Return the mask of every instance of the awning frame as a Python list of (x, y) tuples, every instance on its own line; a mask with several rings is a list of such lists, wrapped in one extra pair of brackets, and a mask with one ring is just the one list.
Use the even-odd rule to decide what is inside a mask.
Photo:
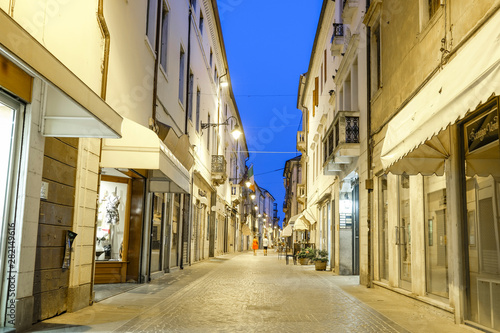
[(191, 178), (189, 172), (179, 161), (174, 155), (153, 131), (124, 117), (122, 130), (123, 136), (121, 139), (104, 139), (102, 144), (101, 163), (101, 167), (116, 168), (141, 169), (149, 170), (149, 192), (176, 193), (191, 193), (190, 188)]
[[(457, 51), (452, 60), (432, 77), (429, 81), (388, 124), (380, 156), (383, 169), (389, 172), (394, 164), (412, 153), (419, 147), (450, 126), (462, 119), (479, 105), (486, 102), (492, 96), (500, 92), (500, 40), (498, 30), (500, 23), (500, 11), (496, 11), (480, 30)], [(410, 174), (420, 173), (420, 169), (424, 169), (421, 163), (405, 171)], [(441, 162), (439, 162), (433, 173), (442, 174)], [(468, 71), (463, 71), (463, 63), (468, 64)], [(429, 173), (433, 170), (424, 170), (424, 174)], [(396, 166), (393, 172), (400, 172)], [(404, 128), (404, 133), (400, 132)], [(421, 153), (417, 152), (413, 155)]]

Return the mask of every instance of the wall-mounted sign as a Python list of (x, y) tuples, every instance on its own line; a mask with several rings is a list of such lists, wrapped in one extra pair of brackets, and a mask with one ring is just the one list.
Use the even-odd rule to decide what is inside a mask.
[(484, 108), (485, 112), (468, 122), (464, 126), (466, 145), (466, 153), (471, 153), (496, 141), (499, 139), (498, 105), (498, 99), (495, 100), (486, 104)]

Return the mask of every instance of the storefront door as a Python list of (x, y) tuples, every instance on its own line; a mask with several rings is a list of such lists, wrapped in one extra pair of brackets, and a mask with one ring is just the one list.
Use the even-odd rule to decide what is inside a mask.
[(171, 236), (172, 237), (171, 242), (171, 248), (170, 255), (171, 253), (170, 267), (177, 267), (179, 264), (179, 255), (178, 257), (179, 249), (179, 234), (180, 232), (179, 227), (181, 216), (181, 194), (176, 193), (174, 196), (172, 217)]
[(149, 271), (151, 277), (151, 274), (162, 270), (163, 245), (164, 223), (165, 206), (163, 193), (152, 193), (153, 200), (152, 205), (151, 231), (150, 238), (150, 267)]
[(411, 290), (411, 271), (412, 267), (411, 264), (412, 260), (411, 245), (411, 226), (410, 203), (410, 177), (407, 175), (401, 175), (399, 185), (399, 215), (398, 226), (396, 230), (396, 243), (399, 248), (399, 287), (407, 290)]
[[(3, 241), (0, 247), (0, 276), (4, 277), (8, 281), (16, 281), (16, 274), (15, 269), (4, 272), (4, 267), (15, 267), (11, 262), (4, 263), (4, 260), (12, 261), (16, 258), (14, 237), (16, 230), (16, 220), (13, 216), (14, 212), (12, 199), (16, 198), (15, 192), (15, 163), (18, 150), (16, 147), (16, 139), (20, 123), (19, 119), (21, 111), (22, 105), (15, 101), (0, 93), (0, 143), (0, 185), (0, 230), (4, 236)], [(8, 288), (2, 288), (3, 291), (9, 289), (9, 293), (1, 294), (0, 301), (1, 301), (2, 319), (0, 327), (8, 323), (13, 325), (15, 320), (11, 315), (10, 310), (5, 310), (4, 304), (15, 302), (15, 290)]]
[(447, 237), (447, 213), (446, 176), (426, 176), (424, 179), (424, 186), (426, 202), (425, 234), (426, 246), (426, 293), (441, 297), (448, 298), (448, 273), (447, 246), (448, 242)]
[(388, 221), (388, 200), (387, 179), (387, 175), (384, 175), (379, 178), (379, 189), (378, 193), (379, 197), (379, 215), (378, 235), (379, 259), (379, 274), (380, 280), (389, 281), (389, 253), (388, 248), (389, 244)]

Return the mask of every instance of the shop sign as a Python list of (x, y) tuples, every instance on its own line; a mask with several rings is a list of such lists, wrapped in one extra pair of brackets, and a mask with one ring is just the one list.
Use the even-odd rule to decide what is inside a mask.
[(497, 103), (489, 104), (489, 110), (465, 124), (464, 128), (467, 148), (467, 153), (471, 153), (485, 146), (498, 140), (499, 138), (498, 108)]

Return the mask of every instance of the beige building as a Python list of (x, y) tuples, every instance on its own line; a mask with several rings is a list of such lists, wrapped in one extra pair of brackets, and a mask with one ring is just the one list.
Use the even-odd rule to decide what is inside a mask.
[(361, 274), (361, 279), (364, 283), (367, 278), (366, 268), (368, 259), (366, 234), (359, 231), (367, 228), (368, 214), (368, 199), (364, 184), (367, 177), (367, 139), (366, 124), (367, 120), (366, 75), (367, 62), (366, 57), (366, 29), (362, 23), (363, 16), (366, 9), (365, 1), (324, 1), (311, 55), (308, 71), (300, 77), (297, 107), (303, 111), (303, 129), (298, 133), (297, 140), (298, 149), (303, 152), (302, 158), (303, 180), (305, 187), (303, 219), (309, 223), (309, 242), (314, 243), (316, 248), (327, 250), (329, 255), (330, 268), (340, 274)]
[(144, 2), (51, 0), (43, 2), (27, 0), (9, 1), (0, 1), (0, 72), (0, 108), (5, 146), (1, 158), (2, 214), (1, 227), (5, 236), (1, 243), (1, 273), (4, 282), (0, 296), (1, 325), (25, 330), (34, 322), (93, 304), (93, 283), (143, 283), (176, 269), (221, 253), (236, 251), (242, 236), (241, 192), (237, 185), (246, 172), (245, 161), (248, 155), (244, 136), (237, 140), (229, 134), (237, 127), (243, 129), (232, 91), (216, 1), (199, 1), (155, 0)]
[(500, 23), (499, 1), (372, 1), (364, 21), (370, 27), (370, 129), (374, 196), (371, 202), (373, 226), (370, 231), (372, 260), (371, 277), (375, 283), (453, 313), (457, 323), (465, 323), (490, 331), (500, 331), (499, 303), (500, 297), (500, 231), (498, 223), (499, 200), (497, 175), (500, 160), (498, 141), (498, 98), (500, 80), (498, 27)]

